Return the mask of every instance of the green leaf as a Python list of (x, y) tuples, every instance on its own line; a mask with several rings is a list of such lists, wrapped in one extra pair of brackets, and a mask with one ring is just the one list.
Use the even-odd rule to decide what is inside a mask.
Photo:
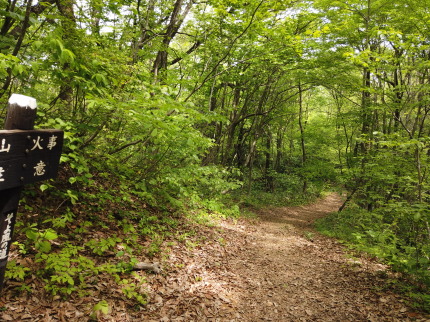
[(16, 76), (22, 74), (24, 71), (24, 67), (22, 65), (18, 64), (17, 64), (13, 66), (12, 70), (12, 74)]
[(48, 253), (51, 249), (51, 243), (50, 245), (49, 241), (44, 240), (44, 241), (37, 242), (35, 246), (37, 250), (38, 250), (43, 253)]
[(103, 300), (99, 302), (93, 307), (93, 312), (101, 312), (106, 315), (109, 311), (109, 307), (108, 303), (104, 300)]
[(37, 238), (39, 234), (36, 230), (32, 229), (30, 229), (25, 232), (28, 239), (35, 241)]
[(32, 44), (33, 47), (37, 49), (41, 47), (43, 44), (43, 42), (38, 40), (36, 42), (35, 40)]
[(63, 49), (61, 52), (60, 57), (60, 61), (63, 63), (73, 63), (75, 59), (75, 56), (73, 52), (67, 49)]
[(40, 187), (40, 189), (42, 192), (48, 189), (50, 187), (48, 185), (44, 184), (43, 183)]
[(58, 238), (58, 236), (56, 232), (52, 229), (47, 229), (44, 234), (43, 237), (44, 239), (49, 240), (53, 240)]
[(93, 79), (95, 79), (99, 84), (108, 85), (108, 83), (106, 77), (102, 74), (97, 73), (99, 74), (94, 74), (92, 78)]

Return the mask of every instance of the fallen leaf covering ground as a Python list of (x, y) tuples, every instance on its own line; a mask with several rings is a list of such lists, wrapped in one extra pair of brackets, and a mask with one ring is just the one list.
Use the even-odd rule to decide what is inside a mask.
[[(164, 242), (162, 255), (157, 259), (163, 268), (162, 274), (137, 273), (146, 276), (146, 282), (142, 286), (142, 293), (148, 294), (148, 305), (138, 306), (127, 298), (111, 280), (101, 277), (90, 296), (73, 296), (67, 300), (52, 296), (40, 291), (18, 295), (13, 292), (13, 284), (9, 283), (0, 301), (0, 307), (5, 308), (0, 317), (4, 321), (89, 321), (93, 306), (101, 300), (106, 300), (109, 305), (109, 314), (97, 314), (98, 321), (417, 321), (430, 321), (430, 317), (414, 311), (401, 296), (384, 290), (387, 276), (387, 268), (376, 261), (362, 256), (348, 257), (343, 246), (334, 240), (320, 235), (312, 229), (312, 221), (337, 209), (341, 202), (339, 195), (332, 194), (317, 202), (306, 206), (264, 209), (258, 211), (259, 220), (221, 220), (212, 226), (193, 226), (194, 234), (183, 234), (186, 238), (168, 240)], [(37, 280), (34, 276), (32, 288), (38, 290)]]

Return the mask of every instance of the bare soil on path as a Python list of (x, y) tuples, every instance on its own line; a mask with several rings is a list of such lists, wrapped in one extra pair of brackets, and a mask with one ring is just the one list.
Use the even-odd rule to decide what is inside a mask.
[(219, 238), (225, 238), (227, 245), (221, 249), (199, 248), (198, 253), (199, 263), (191, 258), (186, 275), (174, 282), (181, 291), (166, 298), (165, 294), (158, 292), (159, 308), (145, 316), (152, 316), (154, 321), (369, 321), (429, 321), (425, 316), (413, 311), (399, 295), (383, 291), (383, 287), (386, 282), (386, 267), (366, 257), (348, 257), (344, 247), (334, 240), (320, 235), (313, 230), (313, 224), (316, 219), (337, 210), (343, 201), (337, 194), (331, 194), (325, 198), (306, 206), (265, 209), (258, 211), (259, 220), (253, 223), (243, 222), (234, 224), (225, 222)]
[(367, 258), (348, 258), (344, 247), (334, 240), (320, 235), (313, 230), (313, 224), (315, 220), (337, 210), (342, 202), (338, 194), (333, 194), (308, 206), (265, 209), (258, 212), (261, 222), (252, 230), (245, 233), (248, 244), (242, 253), (233, 261), (232, 266), (234, 270), (241, 273), (241, 298), (238, 308), (243, 318), (248, 321), (401, 321), (414, 320), (419, 316), (414, 313), (396, 295), (377, 291), (383, 287), (386, 267)]

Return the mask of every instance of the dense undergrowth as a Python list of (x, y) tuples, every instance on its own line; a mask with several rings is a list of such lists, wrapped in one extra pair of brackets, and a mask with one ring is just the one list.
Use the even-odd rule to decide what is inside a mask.
[[(240, 214), (237, 206), (226, 207), (221, 198), (227, 199), (220, 192), (220, 184), (223, 189), (239, 187), (237, 182), (224, 179), (221, 171), (209, 167), (199, 172), (200, 184), (206, 188), (201, 190), (193, 188), (178, 192), (175, 186), (165, 187), (160, 191), (155, 188), (150, 193), (139, 185), (128, 169), (117, 165), (115, 172), (108, 168), (110, 164), (104, 163), (101, 171), (101, 161), (88, 164), (72, 149), (62, 157), (63, 163), (58, 180), (27, 188), (22, 199), (15, 230), (15, 241), (12, 246), (6, 274), (6, 290), (18, 296), (25, 294), (40, 294), (43, 289), (46, 296), (66, 299), (86, 296), (103, 297), (103, 293), (97, 285), (104, 284), (104, 293), (110, 288), (118, 291), (134, 305), (144, 305), (146, 301), (145, 278), (133, 271), (135, 264), (142, 261), (156, 261), (166, 264), (166, 248), (176, 243), (185, 243), (192, 246), (200, 237), (192, 227), (196, 224), (210, 225), (220, 217), (234, 217)], [(104, 309), (106, 302), (93, 303), (96, 311)], [(209, 183), (204, 179), (205, 174), (215, 179)]]
[[(430, 313), (430, 298), (429, 294), (430, 280), (429, 260), (428, 255), (430, 251), (427, 236), (421, 236), (423, 230), (418, 226), (426, 224), (417, 216), (411, 216), (409, 211), (396, 212), (392, 209), (383, 208), (373, 211), (367, 211), (355, 205), (350, 205), (342, 211), (334, 213), (316, 222), (316, 228), (321, 232), (329, 236), (337, 238), (344, 242), (347, 246), (354, 250), (367, 253), (381, 260), (389, 266), (391, 270), (400, 274), (388, 281), (387, 287), (407, 295), (410, 299), (413, 305)], [(409, 230), (403, 229), (410, 226)]]
[(326, 189), (330, 189), (330, 185), (316, 184), (311, 186), (307, 189), (306, 193), (292, 190), (291, 187), (282, 187), (276, 193), (266, 191), (259, 189), (254, 189), (249, 193), (245, 193), (242, 191), (237, 191), (233, 192), (233, 197), (235, 201), (245, 209), (248, 208), (261, 208), (271, 206), (279, 207), (303, 205), (304, 204), (308, 204), (314, 201), (325, 193)]

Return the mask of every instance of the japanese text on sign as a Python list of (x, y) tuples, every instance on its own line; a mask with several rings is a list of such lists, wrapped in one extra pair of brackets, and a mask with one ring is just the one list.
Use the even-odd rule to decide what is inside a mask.
[(11, 234), (12, 232), (11, 227), (14, 214), (15, 213), (8, 213), (5, 220), (6, 224), (6, 228), (3, 232), (3, 234), (0, 243), (0, 260), (7, 258), (7, 252), (8, 244), (11, 239)]
[(10, 150), (10, 146), (11, 148), (10, 144), (6, 145), (6, 139), (2, 139), (1, 141), (1, 145), (0, 152), (9, 152)]
[(0, 130), (0, 190), (40, 181), (55, 177), (58, 168), (63, 140), (63, 132), (58, 130), (31, 130), (27, 131), (13, 130)]

